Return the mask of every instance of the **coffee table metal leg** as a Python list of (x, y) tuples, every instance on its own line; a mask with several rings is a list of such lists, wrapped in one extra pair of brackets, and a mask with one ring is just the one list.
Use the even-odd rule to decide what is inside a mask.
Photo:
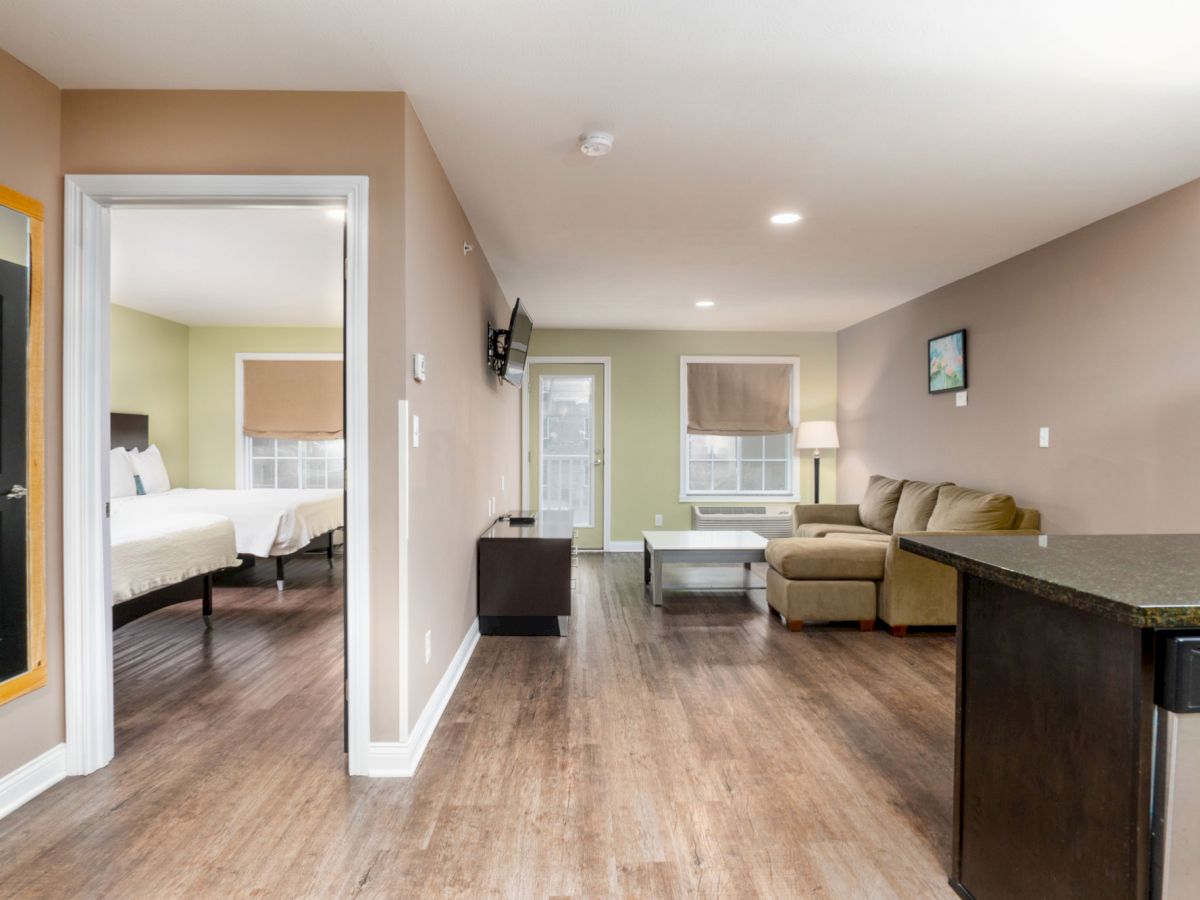
[(651, 554), (651, 565), (652, 595), (653, 605), (660, 608), (662, 604), (662, 571), (663, 561), (661, 552), (655, 552)]

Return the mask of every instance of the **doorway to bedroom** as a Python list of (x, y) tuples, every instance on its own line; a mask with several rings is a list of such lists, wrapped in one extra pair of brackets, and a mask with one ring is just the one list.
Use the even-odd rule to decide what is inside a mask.
[(309, 743), (315, 755), (335, 740), (345, 749), (345, 645), (346, 473), (345, 335), (346, 209), (344, 203), (227, 203), (133, 206), (112, 208), (109, 219), (108, 392), (108, 558), (111, 590), (114, 751), (139, 765), (182, 729), (202, 732), (191, 752), (208, 755), (271, 747), (285, 754)]

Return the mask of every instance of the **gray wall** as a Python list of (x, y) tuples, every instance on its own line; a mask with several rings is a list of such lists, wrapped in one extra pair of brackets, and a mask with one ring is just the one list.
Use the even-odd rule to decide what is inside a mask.
[[(838, 391), (841, 443), (838, 474), (841, 500), (858, 501), (870, 473), (943, 480), (1013, 493), (1021, 504), (1041, 508), (1045, 531), (1087, 533), (1200, 531), (1200, 181), (1195, 181), (841, 331), (838, 338)], [(925, 369), (926, 339), (960, 327), (968, 328), (969, 406), (956, 409), (953, 394), (928, 396)], [(1038, 426), (1051, 427), (1051, 448), (1038, 449)]]

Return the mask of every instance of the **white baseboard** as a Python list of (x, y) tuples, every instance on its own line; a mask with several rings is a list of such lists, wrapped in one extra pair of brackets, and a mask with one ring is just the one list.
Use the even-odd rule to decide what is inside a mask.
[(428, 743), (461, 677), (478, 642), (480, 635), (477, 619), (472, 624), (451, 662), (411, 731), (407, 740), (396, 742), (371, 742), (368, 748), (367, 775), (371, 777), (411, 777), (415, 772)]
[(66, 777), (66, 743), (61, 743), (6, 775), (0, 778), (0, 818), (4, 817)]
[(644, 548), (644, 542), (635, 540), (633, 541), (611, 541), (605, 548), (606, 552), (643, 552)]

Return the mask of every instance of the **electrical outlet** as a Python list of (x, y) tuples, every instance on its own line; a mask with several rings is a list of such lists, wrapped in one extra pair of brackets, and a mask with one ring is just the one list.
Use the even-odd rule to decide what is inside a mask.
[(957, 407), (966, 407), (968, 402), (967, 390), (956, 392), (955, 398)]
[(506, 483), (506, 477), (503, 475), (501, 475), (500, 482), (501, 490), (504, 491)]
[(432, 647), (432, 634), (430, 630), (425, 633), (425, 642), (424, 646), (425, 654), (425, 662), (429, 663), (431, 659)]
[(655, 526), (663, 526), (663, 514), (655, 514)]
[(1044, 448), (1048, 448), (1050, 445), (1050, 427), (1041, 427), (1039, 430), (1039, 447)]

